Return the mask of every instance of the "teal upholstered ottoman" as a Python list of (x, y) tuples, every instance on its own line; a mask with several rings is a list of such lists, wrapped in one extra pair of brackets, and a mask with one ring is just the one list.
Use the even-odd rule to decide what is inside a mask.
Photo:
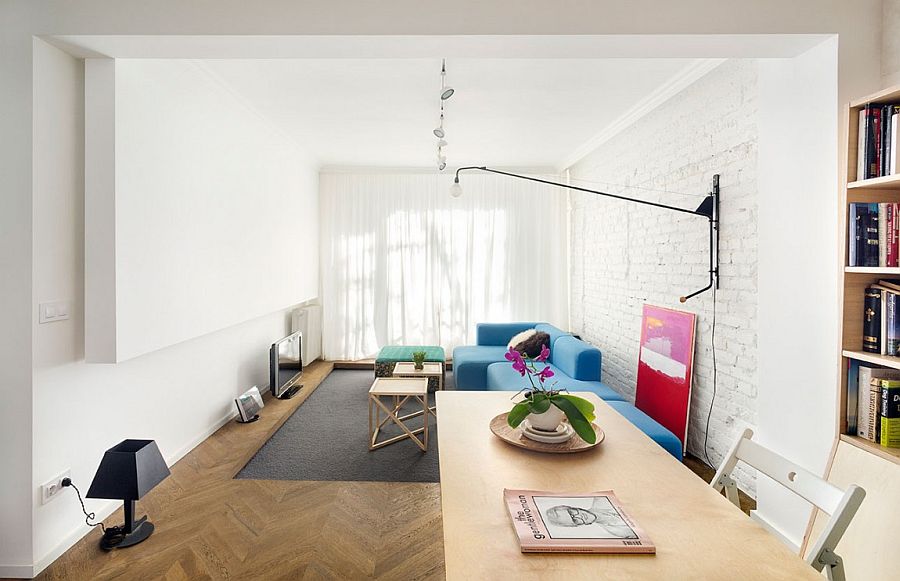
[[(393, 345), (383, 347), (380, 351), (375, 362), (375, 377), (391, 377), (396, 363), (401, 362), (409, 362), (413, 361), (412, 353), (418, 351), (424, 351), (426, 354), (425, 362), (438, 362), (445, 365), (445, 353), (443, 348), (439, 346), (401, 346)], [(435, 391), (438, 386), (438, 377), (429, 377), (429, 391)]]

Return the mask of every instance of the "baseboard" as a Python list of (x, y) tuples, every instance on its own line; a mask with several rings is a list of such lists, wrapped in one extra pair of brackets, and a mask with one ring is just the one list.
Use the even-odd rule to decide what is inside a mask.
[[(48, 553), (36, 561), (32, 569), (32, 575), (24, 578), (32, 578), (38, 575), (91, 531), (93, 528), (83, 524), (69, 533), (69, 535)], [(94, 511), (96, 515), (95, 522), (101, 522), (106, 519), (121, 507), (121, 502), (111, 500), (105, 502), (102, 508)]]
[(173, 454), (166, 458), (167, 465), (171, 467), (173, 465), (185, 456), (198, 445), (204, 441), (230, 421), (234, 420), (238, 415), (236, 409), (220, 418), (205, 430), (187, 444)]
[(15, 565), (0, 565), (0, 578), (21, 579), (30, 579), (36, 576), (37, 574), (32, 566), (23, 565), (19, 566)]
[(758, 510), (750, 510), (750, 517), (752, 519), (760, 524), (769, 532), (795, 553), (799, 555), (799, 545), (788, 537), (782, 530), (774, 525), (764, 517), (760, 515)]
[[(8, 567), (0, 565), (0, 577), (19, 578), (29, 579), (35, 577), (73, 546), (93, 529), (82, 524), (68, 535), (50, 551), (35, 562), (34, 566)], [(173, 454), (166, 458), (167, 466), (172, 466), (223, 426), (238, 416), (236, 410), (220, 418)], [(97, 522), (103, 521), (121, 507), (121, 502), (115, 501), (110, 501), (101, 510), (95, 510)], [(16, 574), (12, 574), (15, 569)]]

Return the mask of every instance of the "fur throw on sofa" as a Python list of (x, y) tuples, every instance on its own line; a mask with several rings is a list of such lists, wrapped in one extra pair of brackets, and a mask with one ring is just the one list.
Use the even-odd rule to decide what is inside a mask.
[(532, 357), (536, 357), (540, 354), (543, 344), (550, 348), (550, 336), (544, 332), (539, 332), (534, 329), (530, 329), (522, 332), (514, 336), (509, 342), (508, 347), (512, 348), (524, 356)]

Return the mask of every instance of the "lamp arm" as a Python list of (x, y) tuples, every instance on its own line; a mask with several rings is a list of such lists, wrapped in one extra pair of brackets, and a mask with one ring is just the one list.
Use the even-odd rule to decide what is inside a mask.
[(454, 183), (459, 183), (459, 175), (461, 171), (476, 170), (578, 191), (630, 202), (636, 203), (707, 218), (709, 222), (709, 284), (703, 288), (680, 298), (681, 303), (711, 289), (714, 285), (718, 288), (719, 269), (718, 264), (719, 222), (719, 174), (713, 175), (712, 191), (706, 196), (701, 204), (694, 210), (603, 192), (529, 176), (511, 173), (482, 166), (467, 166), (456, 169)]
[(506, 176), (574, 190), (612, 198), (651, 206), (694, 215), (708, 216), (704, 213), (697, 210), (693, 210), (629, 197), (580, 187), (523, 175), (511, 173), (482, 166), (468, 166), (457, 169), (454, 181), (458, 183), (460, 171), (477, 170)]

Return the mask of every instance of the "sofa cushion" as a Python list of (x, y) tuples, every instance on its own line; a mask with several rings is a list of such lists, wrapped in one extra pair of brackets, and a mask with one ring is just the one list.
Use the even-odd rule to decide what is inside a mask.
[(601, 354), (599, 350), (585, 342), (568, 335), (558, 337), (551, 349), (551, 359), (552, 363), (570, 377), (574, 379), (588, 381), (599, 381), (601, 377)]
[(550, 340), (548, 333), (533, 331), (525, 338), (517, 341), (517, 339), (524, 336), (521, 332), (510, 341), (509, 347), (514, 349), (523, 355), (534, 359), (540, 355), (545, 345), (549, 350)]
[(476, 344), (479, 346), (507, 346), (511, 338), (518, 333), (530, 329), (534, 329), (537, 323), (531, 322), (519, 322), (515, 323), (478, 323), (476, 326)]
[(453, 351), (453, 368), (454, 378), (457, 390), (485, 390), (487, 386), (486, 379), (487, 367), (493, 363), (504, 361), (507, 348), (505, 344), (501, 346), (458, 346)]
[(608, 401), (609, 405), (673, 456), (681, 462), (683, 455), (683, 449), (681, 441), (671, 432), (642, 411), (631, 404), (623, 401)]
[[(509, 362), (505, 361), (501, 363), (493, 363), (487, 367), (487, 391), (519, 391), (531, 387), (528, 378), (522, 376), (514, 370)], [(555, 388), (566, 389), (572, 392), (583, 391), (592, 392), (605, 401), (622, 401), (624, 397), (608, 386), (598, 381), (581, 381), (572, 379), (566, 375), (558, 368), (551, 364), (550, 369), (556, 374), (548, 382), (548, 386), (555, 383)]]

